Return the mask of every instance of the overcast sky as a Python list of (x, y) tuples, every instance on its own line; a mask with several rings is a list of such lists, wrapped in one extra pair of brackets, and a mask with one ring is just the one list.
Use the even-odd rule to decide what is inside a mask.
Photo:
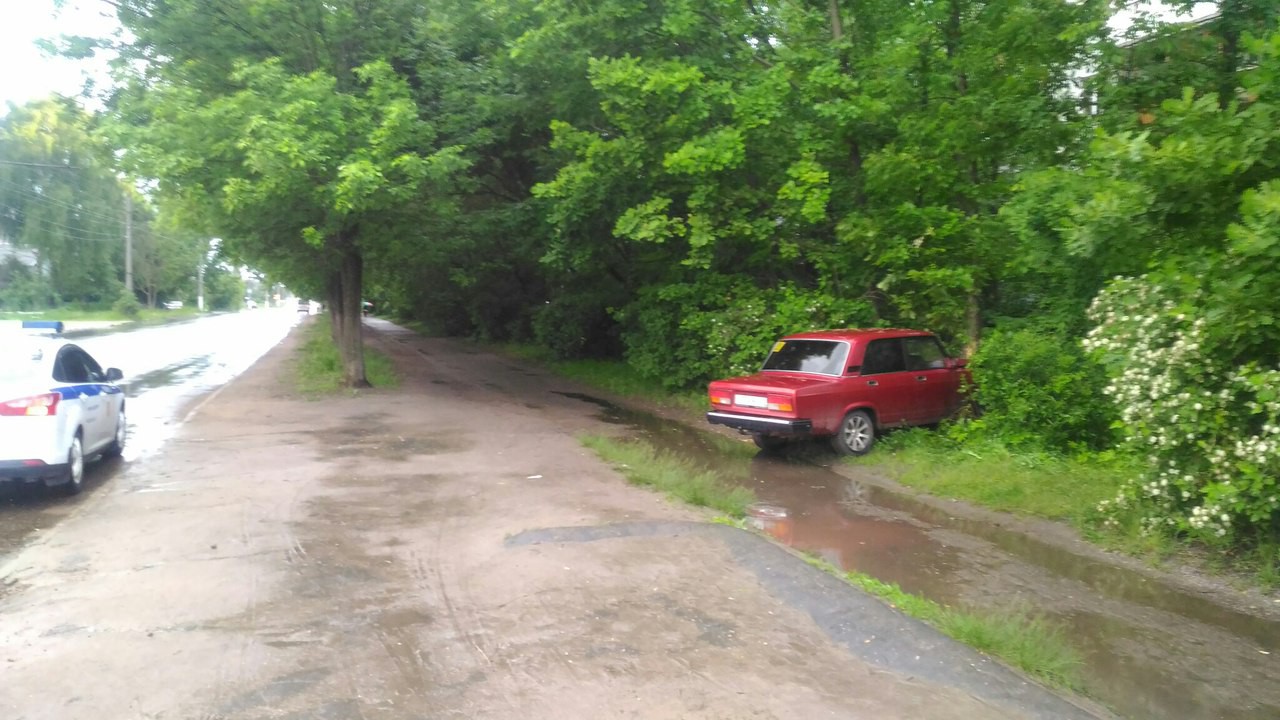
[[(111, 6), (102, 0), (67, 0), (59, 11), (55, 6), (55, 0), (0, 0), (0, 94), (0, 114), (6, 114), (8, 103), (20, 104), (55, 92), (66, 95), (79, 95), (87, 76), (93, 76), (100, 85), (108, 82), (104, 60), (75, 61), (45, 56), (33, 43), (40, 38), (56, 39), (61, 35), (109, 36), (118, 27)], [(1193, 17), (1202, 17), (1214, 11), (1214, 3), (1201, 3), (1193, 13)], [(1128, 13), (1120, 13), (1112, 24), (1116, 30), (1122, 30), (1131, 21)]]
[(61, 10), (55, 10), (54, 0), (0, 0), (0, 92), (0, 114), (7, 112), (7, 103), (20, 104), (55, 92), (67, 95), (76, 95), (82, 90), (86, 72), (96, 73), (105, 83), (105, 64), (100, 61), (74, 61), (46, 56), (34, 43), (39, 38), (57, 39), (61, 35), (106, 36), (118, 27), (111, 6), (100, 0), (67, 0)]

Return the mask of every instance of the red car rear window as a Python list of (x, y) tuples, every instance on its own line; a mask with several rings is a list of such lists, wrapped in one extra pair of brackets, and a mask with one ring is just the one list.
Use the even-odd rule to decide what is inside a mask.
[(766, 359), (762, 369), (766, 371), (782, 371), (812, 373), (830, 375), (842, 375), (848, 347), (846, 343), (826, 340), (786, 340), (775, 343), (772, 351)]

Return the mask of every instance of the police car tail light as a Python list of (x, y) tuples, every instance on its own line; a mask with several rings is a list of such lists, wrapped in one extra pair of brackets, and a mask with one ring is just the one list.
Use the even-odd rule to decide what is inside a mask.
[(0, 403), (0, 416), (50, 416), (56, 414), (58, 404), (61, 396), (55, 392), (16, 399)]

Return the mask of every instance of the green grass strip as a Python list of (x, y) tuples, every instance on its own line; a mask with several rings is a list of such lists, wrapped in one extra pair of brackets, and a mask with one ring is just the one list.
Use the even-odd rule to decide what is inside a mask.
[(587, 435), (579, 437), (581, 443), (618, 469), (632, 484), (652, 487), (662, 491), (670, 497), (695, 505), (712, 508), (735, 518), (744, 517), (747, 506), (755, 501), (755, 494), (749, 489), (731, 484), (715, 472), (701, 468), (670, 453), (657, 450), (649, 444), (639, 441), (620, 441), (600, 436)]
[[(329, 395), (344, 389), (344, 375), (342, 363), (337, 347), (331, 336), (327, 319), (321, 319), (325, 321), (309, 323), (299, 330), (303, 335), (303, 340), (297, 351), (294, 372), (295, 387), (301, 393), (311, 396)], [(366, 346), (364, 350), (366, 377), (374, 387), (396, 387), (400, 382), (390, 358), (378, 351)]]
[(1099, 500), (1114, 497), (1117, 489), (1138, 470), (1134, 459), (1113, 453), (1097, 453), (1075, 456), (1063, 456), (1010, 449), (998, 442), (976, 440), (960, 444), (939, 433), (921, 430), (892, 433), (873, 453), (853, 461), (859, 465), (876, 466), (903, 484), (939, 496), (967, 500), (993, 509), (1064, 520), (1084, 529)]
[(821, 558), (806, 555), (807, 562), (887, 602), (893, 607), (934, 627), (943, 633), (980, 651), (995, 657), (1052, 686), (1075, 689), (1079, 688), (1079, 672), (1082, 662), (1078, 654), (1068, 643), (1063, 629), (1023, 607), (1016, 607), (997, 613), (958, 610), (906, 592), (898, 586), (855, 571), (843, 571)]

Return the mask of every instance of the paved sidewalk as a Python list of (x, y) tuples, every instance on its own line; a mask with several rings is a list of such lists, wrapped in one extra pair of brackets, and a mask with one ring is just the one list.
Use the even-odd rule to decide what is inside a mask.
[(401, 387), (315, 401), (296, 397), (288, 387), (292, 338), (202, 405), (159, 457), (131, 464), (63, 522), (0, 565), (0, 719), (148, 718), (1035, 718), (1092, 717), (1085, 711), (811, 567), (762, 537), (706, 522), (708, 516), (629, 485), (576, 441), (578, 432), (617, 433), (565, 382), (450, 340), (424, 339), (374, 319), (370, 340), (391, 355), (405, 376)]

